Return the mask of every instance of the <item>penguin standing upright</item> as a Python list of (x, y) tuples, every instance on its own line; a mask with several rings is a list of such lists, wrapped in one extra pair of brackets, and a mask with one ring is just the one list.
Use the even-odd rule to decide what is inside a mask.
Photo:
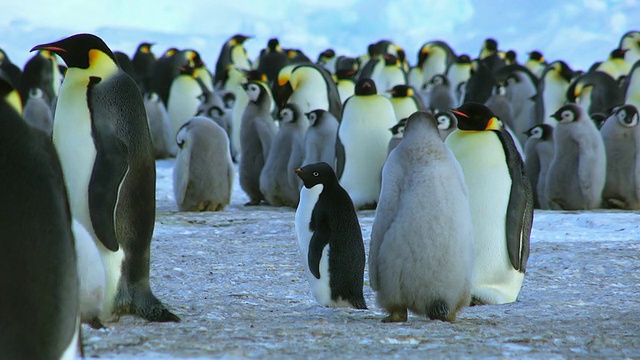
[[(174, 137), (184, 122), (196, 115), (198, 107), (201, 103), (200, 98), (203, 93), (203, 88), (202, 83), (197, 80), (197, 69), (190, 67), (183, 67), (179, 76), (174, 79), (171, 85), (168, 99), (167, 110), (171, 124), (170, 134)], [(173, 146), (173, 153), (178, 150)]]
[(272, 84), (276, 81), (280, 70), (289, 63), (289, 59), (286, 53), (282, 49), (277, 38), (271, 38), (268, 42), (263, 54), (260, 56), (257, 70), (265, 74), (269, 83)]
[(406, 117), (399, 120), (398, 123), (389, 129), (391, 131), (392, 135), (391, 139), (390, 139), (388, 144), (387, 151), (390, 154), (392, 150), (399, 145), (403, 138), (404, 131), (406, 124), (407, 119)]
[(340, 56), (336, 63), (336, 71), (334, 76), (336, 79), (336, 85), (340, 100), (342, 104), (351, 96), (354, 94), (355, 86), (355, 76), (359, 67), (357, 59), (344, 56)]
[(427, 90), (429, 102), (427, 107), (433, 115), (434, 114), (442, 111), (446, 111), (456, 106), (457, 102), (451, 84), (446, 76), (442, 74), (437, 74), (432, 77), (427, 86)]
[(395, 85), (389, 92), (391, 96), (390, 100), (393, 107), (396, 118), (396, 121), (409, 117), (413, 113), (417, 111), (425, 111), (427, 110), (420, 96), (416, 92), (414, 88), (408, 85)]
[(384, 54), (379, 64), (371, 75), (371, 79), (375, 82), (378, 94), (383, 95), (393, 88), (398, 85), (407, 85), (407, 76), (405, 71), (403, 68), (401, 63), (396, 56), (389, 54)]
[(2, 251), (0, 255), (0, 323), (0, 352), (5, 359), (75, 359), (79, 340), (79, 293), (74, 240), (71, 228), (71, 218), (62, 171), (55, 149), (45, 133), (28, 125), (19, 115), (15, 100), (19, 100), (19, 96), (8, 78), (0, 70), (0, 166), (2, 173), (0, 180), (0, 222)]
[(466, 103), (453, 111), (458, 121), (458, 129), (448, 136), (445, 142), (451, 149), (461, 165), (469, 191), (469, 199), (473, 222), (476, 257), (472, 285), (473, 304), (502, 304), (516, 301), (523, 282), (529, 251), (529, 241), (533, 218), (533, 198), (531, 185), (524, 171), (524, 164), (516, 148), (512, 137), (504, 130), (500, 128), (499, 121), (486, 106), (476, 103)]
[[(382, 168), (387, 157), (387, 148), (391, 135), (389, 128), (396, 124), (393, 107), (387, 98), (376, 94), (375, 83), (369, 79), (361, 79), (356, 85), (355, 94), (345, 104), (338, 133), (338, 139), (344, 147), (344, 166), (340, 179), (340, 183), (350, 195), (357, 209), (374, 208), (380, 194), (380, 179)], [(340, 165), (337, 170), (340, 172)]]
[(249, 36), (241, 34), (236, 34), (230, 38), (223, 44), (218, 57), (215, 68), (215, 72), (213, 82), (215, 87), (221, 87), (224, 83), (224, 77), (229, 66), (232, 66), (239, 70), (247, 70), (251, 69), (251, 61), (250, 61), (246, 50), (243, 45), (246, 40), (252, 38)]
[(53, 115), (51, 105), (46, 101), (42, 88), (36, 87), (29, 90), (29, 99), (24, 108), (23, 116), (26, 121), (32, 125), (43, 130), (50, 135), (53, 127)]
[(352, 202), (347, 192), (341, 187), (333, 170), (327, 163), (314, 163), (295, 170), (295, 173), (304, 181), (300, 194), (300, 200), (295, 217), (295, 227), (301, 259), (314, 298), (319, 304), (329, 307), (351, 307), (362, 310), (367, 308), (363, 293), (365, 258), (365, 252), (360, 225)]
[(640, 58), (640, 31), (634, 30), (627, 32), (621, 37), (618, 48), (627, 50), (624, 55), (625, 61), (632, 65), (636, 63)]
[(262, 81), (250, 81), (243, 85), (249, 98), (249, 102), (244, 111), (240, 132), (241, 157), (238, 170), (239, 174), (239, 182), (242, 189), (247, 195), (250, 201), (244, 205), (258, 205), (265, 198), (260, 189), (260, 175), (267, 159), (272, 142), (277, 130), (271, 114), (272, 99), (266, 83)]
[(437, 121), (437, 126), (442, 140), (444, 141), (451, 133), (457, 129), (457, 120), (454, 114), (450, 111), (442, 111), (444, 112), (439, 112), (434, 115)]
[(270, 149), (260, 176), (260, 190), (269, 204), (273, 206), (282, 206), (297, 207), (299, 199), (301, 183), (293, 171), (301, 166), (304, 159), (304, 135), (308, 125), (308, 121), (296, 103), (290, 103), (280, 110), (281, 124), (271, 144)]
[(146, 93), (144, 96), (144, 105), (152, 142), (154, 149), (154, 157), (157, 159), (162, 159), (174, 156), (176, 151), (175, 147), (172, 143), (174, 138), (171, 133), (172, 129), (168, 113), (164, 104), (156, 93)]
[(524, 145), (525, 159), (525, 170), (531, 182), (534, 195), (534, 207), (541, 209), (549, 209), (549, 204), (546, 198), (546, 179), (549, 167), (552, 160), (554, 151), (553, 140), (553, 127), (548, 124), (539, 124), (526, 131), (527, 139)]
[(542, 74), (539, 84), (537, 109), (536, 111), (538, 118), (536, 123), (547, 123), (554, 127), (557, 123), (553, 117), (554, 112), (565, 104), (567, 91), (570, 85), (570, 82), (573, 76), (573, 70), (563, 61), (554, 61), (546, 67)]
[(205, 116), (215, 121), (218, 125), (224, 129), (227, 134), (229, 141), (229, 147), (231, 156), (234, 162), (236, 162), (238, 155), (235, 144), (232, 137), (234, 132), (233, 123), (233, 107), (235, 103), (235, 96), (232, 92), (220, 91), (220, 94), (212, 92), (205, 88), (201, 98), (201, 102), (196, 111), (196, 116)]
[(461, 105), (465, 95), (464, 91), (467, 82), (471, 76), (472, 70), (472, 62), (470, 57), (466, 54), (462, 54), (457, 57), (455, 61), (448, 66), (446, 73), (448, 79), (456, 101), (456, 107)]
[(508, 127), (513, 130), (515, 137), (522, 146), (526, 141), (526, 137), (525, 132), (538, 123), (535, 114), (535, 98), (537, 94), (538, 86), (538, 79), (532, 72), (525, 67), (517, 64), (512, 64), (501, 69), (498, 73), (497, 77), (504, 85), (506, 99), (510, 102), (512, 114), (510, 119), (503, 119)]
[(328, 111), (321, 109), (317, 109), (306, 114), (309, 121), (309, 126), (306, 131), (304, 139), (304, 157), (302, 165), (307, 165), (320, 162), (326, 162), (335, 169), (336, 157), (336, 153), (335, 148), (337, 135), (339, 124), (336, 118)]
[(209, 118), (199, 116), (190, 119), (180, 128), (176, 136), (176, 141), (179, 148), (173, 172), (173, 184), (175, 199), (180, 211), (221, 211), (230, 203), (234, 174), (234, 169), (229, 150), (228, 138), (224, 129)]
[(151, 50), (151, 48), (155, 43), (147, 42), (141, 42), (138, 46), (132, 60), (133, 71), (135, 75), (134, 79), (143, 94), (147, 93), (151, 91), (151, 79), (153, 75), (153, 68), (157, 59)]
[(543, 72), (547, 65), (543, 55), (540, 51), (535, 50), (528, 53), (528, 60), (522, 65), (531, 71), (537, 78), (541, 77)]
[(38, 45), (32, 50), (50, 50), (59, 55), (69, 67), (61, 89), (54, 118), (53, 141), (60, 159), (69, 196), (71, 214), (94, 236), (107, 270), (107, 289), (104, 319), (109, 320), (113, 315), (134, 314), (151, 321), (180, 321), (151, 292), (149, 280), (150, 248), (155, 218), (155, 162), (142, 97), (134, 81), (119, 68), (111, 50), (100, 38), (90, 34), (77, 34), (53, 43)]
[(425, 112), (416, 112), (407, 119), (403, 140), (390, 154), (382, 172), (382, 189), (372, 228), (369, 256), (369, 274), (372, 289), (377, 292), (377, 302), (390, 313), (382, 322), (398, 322), (407, 321), (407, 308), (415, 313), (444, 321), (453, 321), (461, 308), (468, 306), (471, 300), (471, 283), (474, 259), (473, 230), (467, 190), (461, 168), (452, 152), (446, 146), (440, 137), (435, 119), (432, 114)]
[(595, 125), (577, 104), (566, 104), (555, 112), (554, 117), (558, 122), (554, 130), (554, 155), (547, 174), (546, 194), (552, 210), (589, 210), (601, 207), (603, 189), (606, 175), (606, 153), (603, 140)]
[(624, 104), (624, 94), (613, 77), (606, 73), (597, 70), (593, 70), (575, 79), (570, 85), (567, 92), (567, 101), (578, 103), (588, 117), (592, 114), (603, 114), (608, 115), (613, 108)]
[(340, 119), (342, 106), (336, 85), (328, 72), (323, 68), (317, 65), (311, 64), (306, 64), (293, 67), (288, 78), (286, 76), (282, 76), (278, 79), (281, 84), (288, 81), (291, 86), (292, 92), (286, 101), (288, 103), (297, 103), (300, 107), (302, 112), (305, 113), (318, 109), (323, 109), (329, 111), (338, 119)]
[(590, 68), (588, 72), (595, 71), (601, 71), (610, 75), (613, 79), (617, 81), (622, 78), (628, 74), (633, 64), (625, 61), (625, 53), (629, 50), (622, 48), (618, 48), (613, 50), (612, 50), (607, 60), (602, 62), (597, 62)]
[(606, 207), (633, 210), (640, 210), (640, 131), (638, 110), (632, 105), (627, 104), (616, 108), (607, 119), (600, 130), (606, 150), (607, 160), (606, 180), (602, 195)]
[(28, 103), (29, 93), (33, 88), (39, 88), (45, 93), (43, 97), (49, 106), (53, 106), (58, 94), (62, 76), (58, 68), (58, 64), (53, 52), (46, 50), (42, 50), (28, 60), (24, 67), (20, 81), (20, 95), (25, 106)]
[(423, 76), (422, 83), (418, 88), (419, 89), (430, 82), (433, 76), (437, 74), (445, 74), (448, 66), (456, 60), (455, 54), (452, 48), (446, 43), (442, 41), (429, 41), (422, 46), (418, 54), (418, 66), (422, 68), (422, 72)]

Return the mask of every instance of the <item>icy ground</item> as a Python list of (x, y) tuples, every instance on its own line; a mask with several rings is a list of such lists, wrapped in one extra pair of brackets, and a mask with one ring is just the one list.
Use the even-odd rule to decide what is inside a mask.
[[(603, 358), (640, 358), (640, 214), (636, 212), (602, 211), (576, 212), (536, 211), (528, 270), (518, 302), (506, 305), (465, 308), (454, 323), (431, 321), (411, 314), (405, 324), (382, 324), (384, 311), (377, 306), (365, 272), (365, 296), (370, 310), (322, 308), (312, 300), (299, 258), (294, 231), (294, 208), (245, 207), (246, 197), (236, 184), (231, 205), (222, 213), (181, 213), (176, 211), (172, 188), (172, 159), (157, 162), (157, 216), (151, 254), (151, 284), (156, 296), (182, 319), (182, 323), (153, 323), (127, 315), (104, 330), (95, 330), (83, 325), (85, 354), (88, 358), (147, 359), (189, 358), (260, 359), (396, 358), (400, 359), (455, 358), (518, 358), (551, 359), (594, 357)], [(374, 211), (360, 211), (359, 216), (367, 252)]]

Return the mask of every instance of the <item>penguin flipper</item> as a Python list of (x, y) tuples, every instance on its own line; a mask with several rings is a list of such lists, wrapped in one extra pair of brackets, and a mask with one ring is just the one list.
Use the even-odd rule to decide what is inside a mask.
[(530, 236), (533, 220), (533, 190), (529, 179), (526, 175), (523, 162), (515, 147), (514, 139), (505, 131), (496, 131), (504, 147), (508, 163), (509, 171), (512, 182), (509, 201), (506, 218), (506, 226), (507, 248), (512, 266), (518, 271), (524, 273), (526, 269), (526, 264), (529, 254)]
[(328, 224), (323, 224), (323, 226), (318, 226), (317, 222), (319, 222), (318, 215), (314, 209), (311, 222), (310, 223), (310, 229), (313, 233), (313, 234), (310, 240), (308, 254), (308, 263), (311, 273), (318, 279), (320, 279), (320, 264), (324, 249), (329, 243), (330, 235), (326, 230), (322, 230), (328, 228)]

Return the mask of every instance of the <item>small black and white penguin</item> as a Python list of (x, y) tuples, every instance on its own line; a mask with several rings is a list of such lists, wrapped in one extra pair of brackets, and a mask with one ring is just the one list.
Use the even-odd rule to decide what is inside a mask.
[(201, 116), (197, 116), (186, 121), (179, 130), (176, 136), (177, 145), (179, 149), (173, 171), (173, 186), (176, 203), (180, 211), (222, 211), (230, 202), (235, 170), (234, 169), (229, 149), (229, 141), (226, 131), (211, 119)]
[(339, 124), (337, 119), (328, 111), (321, 109), (317, 109), (306, 114), (309, 121), (309, 126), (306, 131), (304, 139), (304, 157), (302, 165), (306, 165), (321, 162), (325, 162), (331, 165), (335, 170), (336, 156), (336, 141)]
[(80, 315), (78, 275), (71, 222), (71, 218), (62, 171), (55, 149), (48, 135), (26, 123), (19, 114), (14, 100), (20, 98), (8, 77), (0, 70), (0, 168), (2, 172), (0, 179), (0, 226), (2, 230), (0, 260), (0, 324), (0, 353), (3, 359), (76, 359), (79, 340)]
[(444, 141), (451, 133), (457, 129), (457, 120), (454, 114), (450, 111), (437, 112), (439, 113), (434, 114), (437, 122), (437, 126), (440, 134), (441, 139)]
[(520, 144), (524, 144), (527, 138), (524, 132), (536, 125), (535, 108), (536, 104), (535, 99), (537, 95), (538, 87), (538, 78), (528, 69), (522, 65), (512, 64), (500, 69), (497, 75), (497, 79), (503, 84), (505, 93), (504, 95), (510, 103), (511, 109), (511, 119), (506, 119), (500, 117), (511, 130)]
[(24, 107), (23, 117), (27, 122), (51, 135), (53, 127), (53, 114), (51, 104), (46, 101), (44, 93), (40, 87), (34, 87), (29, 92), (29, 99)]
[(155, 165), (152, 144), (141, 94), (133, 79), (120, 69), (111, 50), (99, 37), (91, 34), (79, 34), (54, 42), (35, 46), (32, 50), (49, 50), (59, 55), (69, 67), (61, 88), (54, 118), (53, 141), (60, 159), (68, 192), (72, 216), (93, 236), (102, 256), (107, 275), (107, 289), (102, 320), (112, 320), (122, 314), (133, 314), (151, 321), (180, 321), (152, 293), (149, 280), (150, 248), (155, 219)]
[(606, 151), (602, 137), (595, 125), (578, 104), (567, 104), (557, 110), (553, 116), (558, 122), (554, 130), (554, 155), (548, 171), (546, 185), (546, 196), (551, 208), (555, 210), (587, 210), (601, 208), (602, 194), (606, 178)]
[(212, 92), (205, 88), (203, 88), (204, 92), (200, 98), (201, 102), (196, 111), (196, 116), (204, 116), (213, 120), (221, 127), (225, 130), (229, 139), (229, 145), (231, 156), (234, 162), (236, 162), (238, 157), (238, 153), (234, 142), (233, 141), (234, 128), (233, 121), (233, 109), (235, 102), (235, 95), (233, 92), (221, 90), (222, 91)]
[(300, 200), (295, 217), (295, 227), (301, 259), (314, 299), (321, 305), (329, 307), (352, 307), (358, 309), (367, 309), (363, 293), (365, 258), (365, 250), (360, 226), (354, 206), (348, 194), (340, 185), (334, 171), (329, 164), (321, 162), (307, 165), (294, 171), (304, 183), (300, 193)]
[(399, 120), (394, 126), (389, 129), (393, 135), (389, 141), (387, 149), (388, 153), (390, 154), (392, 150), (399, 145), (403, 138), (404, 130), (406, 125), (407, 117)]
[(606, 180), (602, 195), (605, 207), (629, 210), (640, 210), (640, 138), (639, 113), (635, 106), (627, 104), (614, 109), (600, 130), (606, 150), (607, 160)]
[(372, 289), (376, 291), (377, 303), (390, 314), (382, 322), (405, 322), (408, 317), (407, 310), (434, 319), (445, 321), (454, 321), (458, 311), (470, 304), (474, 256), (473, 229), (467, 189), (461, 167), (453, 154), (440, 137), (434, 116), (427, 112), (416, 112), (407, 119), (402, 142), (391, 152), (382, 172), (382, 188), (372, 228), (369, 256), (369, 276)]
[(516, 301), (524, 278), (526, 265), (529, 254), (529, 241), (533, 219), (533, 195), (530, 182), (525, 173), (523, 161), (516, 148), (513, 139), (500, 125), (500, 120), (484, 105), (477, 103), (466, 103), (453, 111), (458, 121), (458, 129), (449, 135), (445, 142), (451, 149), (462, 167), (469, 192), (469, 199), (473, 222), (476, 257), (472, 286), (473, 304), (502, 304)]
[(244, 110), (240, 131), (241, 156), (238, 169), (240, 186), (250, 199), (245, 205), (259, 205), (265, 198), (260, 189), (260, 175), (267, 159), (271, 145), (277, 131), (276, 125), (271, 114), (272, 98), (266, 82), (253, 80), (243, 85), (249, 99), (248, 103)]
[(29, 59), (25, 65), (21, 77), (19, 87), (20, 95), (25, 106), (28, 102), (29, 98), (29, 92), (34, 88), (40, 88), (44, 93), (43, 97), (48, 104), (52, 107), (56, 100), (62, 79), (62, 75), (59, 70), (57, 60), (53, 53), (47, 50), (42, 50)]
[(527, 138), (524, 145), (525, 159), (525, 168), (527, 175), (531, 181), (534, 194), (534, 207), (538, 209), (549, 209), (550, 207), (546, 197), (546, 179), (549, 167), (552, 160), (554, 151), (553, 138), (553, 127), (548, 124), (538, 124), (527, 130), (525, 134)]

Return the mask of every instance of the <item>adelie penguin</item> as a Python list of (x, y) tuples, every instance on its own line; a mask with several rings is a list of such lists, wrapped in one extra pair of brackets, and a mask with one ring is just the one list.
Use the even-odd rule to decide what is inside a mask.
[(363, 295), (365, 252), (360, 225), (352, 201), (348, 194), (340, 185), (334, 171), (329, 164), (322, 162), (304, 166), (294, 172), (303, 180), (303, 187), (300, 193), (300, 199), (295, 218), (295, 226), (302, 263), (311, 288), (312, 295), (319, 304), (329, 307), (351, 307), (362, 310), (367, 308)]
[(516, 301), (522, 285), (529, 253), (529, 241), (533, 219), (533, 208), (534, 204), (531, 184), (525, 173), (523, 160), (516, 149), (513, 138), (500, 126), (500, 120), (484, 105), (471, 102), (452, 110), (458, 121), (458, 129), (449, 135), (445, 142), (453, 152), (462, 167), (469, 192), (469, 200), (472, 216), (476, 256), (472, 285), (473, 304), (502, 304)]
[(155, 219), (155, 166), (153, 150), (142, 97), (134, 81), (118, 67), (113, 53), (101, 39), (91, 34), (78, 34), (55, 42), (36, 46), (31, 50), (49, 50), (59, 55), (69, 67), (60, 91), (54, 119), (53, 141), (59, 156), (69, 197), (71, 213), (94, 237), (103, 259), (107, 274), (107, 286), (104, 312), (101, 320), (112, 320), (123, 314), (133, 314), (151, 321), (180, 321), (151, 292), (149, 280), (150, 248)]

